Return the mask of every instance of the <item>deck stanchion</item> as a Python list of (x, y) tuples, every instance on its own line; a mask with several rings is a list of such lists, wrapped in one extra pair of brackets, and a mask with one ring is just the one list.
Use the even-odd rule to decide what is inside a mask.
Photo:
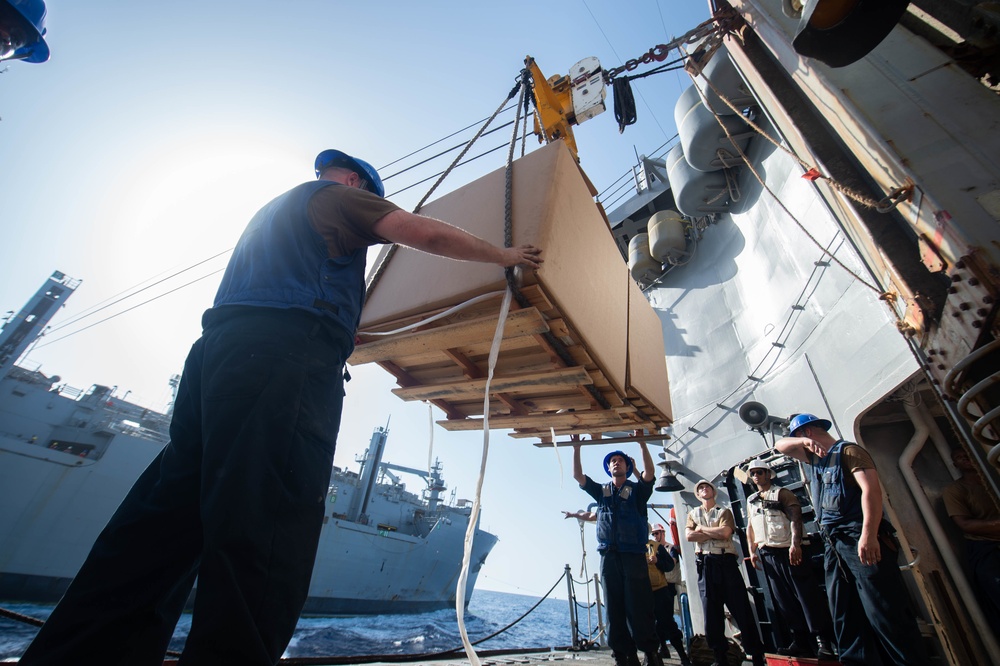
[(579, 628), (576, 597), (574, 587), (574, 583), (570, 567), (567, 563), (565, 566), (565, 575), (567, 583), (569, 609), (571, 636), (572, 636), (571, 645), (575, 651), (581, 648), (579, 635)]
[(600, 579), (598, 574), (594, 574), (593, 580), (595, 588), (595, 596), (597, 613), (598, 629), (599, 642), (602, 647), (607, 647), (607, 640), (603, 618)]

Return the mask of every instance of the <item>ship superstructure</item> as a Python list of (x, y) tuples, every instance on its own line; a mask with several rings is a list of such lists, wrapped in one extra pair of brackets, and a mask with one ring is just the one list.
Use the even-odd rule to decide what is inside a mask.
[[(717, 482), (738, 518), (751, 488), (741, 466), (756, 455), (771, 459), (780, 477), (808, 503), (808, 488), (795, 463), (771, 451), (794, 412), (810, 412), (832, 419), (836, 436), (862, 444), (875, 458), (884, 492), (886, 515), (897, 528), (903, 550), (900, 560), (932, 663), (995, 663), (998, 647), (963, 556), (963, 537), (943, 507), (942, 490), (958, 477), (950, 453), (964, 448), (978, 464), (990, 496), (998, 498), (997, 301), (1000, 277), (1000, 188), (1000, 99), (990, 87), (988, 48), (979, 60), (956, 60), (957, 44), (970, 54), (995, 41), (996, 16), (963, 15), (964, 2), (919, 2), (868, 55), (836, 68), (797, 53), (793, 43), (798, 21), (782, 12), (790, 3), (733, 0), (715, 3), (734, 29), (674, 109), (680, 138), (663, 159), (643, 159), (636, 172), (637, 194), (608, 213), (614, 234), (633, 274), (662, 320), (674, 421), (673, 438), (663, 449), (665, 475), (680, 481), (678, 522), (697, 502), (691, 491), (700, 477)], [(763, 579), (746, 569), (766, 642), (787, 644)], [(811, 554), (821, 559), (822, 546), (812, 524)], [(691, 598), (695, 627), (701, 626), (699, 601)]]

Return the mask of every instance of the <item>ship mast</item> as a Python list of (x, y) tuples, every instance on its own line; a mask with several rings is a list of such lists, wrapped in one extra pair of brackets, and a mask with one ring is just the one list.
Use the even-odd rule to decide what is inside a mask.
[(33, 342), (42, 335), (48, 322), (79, 285), (81, 281), (69, 277), (56, 270), (20, 311), (7, 320), (0, 334), (0, 377), (5, 377), (15, 363)]

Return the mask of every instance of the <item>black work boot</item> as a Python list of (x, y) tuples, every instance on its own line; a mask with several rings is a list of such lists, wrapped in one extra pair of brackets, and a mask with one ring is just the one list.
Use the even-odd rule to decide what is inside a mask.
[[(612, 655), (614, 662), (615, 666), (634, 666), (630, 661), (626, 653), (617, 652), (613, 652)], [(638, 660), (634, 656), (633, 659)]]
[(820, 660), (832, 660), (836, 659), (836, 655), (829, 640), (819, 634), (816, 638), (816, 657)]
[(655, 648), (654, 650), (650, 651), (644, 653), (644, 658), (642, 662), (642, 666), (664, 666), (662, 659)]
[(794, 639), (788, 646), (777, 649), (778, 654), (783, 656), (800, 657), (812, 657), (812, 652), (807, 645), (801, 642), (797, 639)]
[(659, 649), (659, 655), (662, 659), (666, 659), (670, 658), (670, 651), (668, 646), (665, 641), (661, 643)]

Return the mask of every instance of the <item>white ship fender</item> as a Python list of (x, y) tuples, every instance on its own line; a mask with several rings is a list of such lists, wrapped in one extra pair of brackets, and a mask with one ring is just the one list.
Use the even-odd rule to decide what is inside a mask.
[(697, 87), (692, 85), (681, 94), (676, 103), (674, 117), (680, 141), (688, 164), (695, 170), (705, 172), (716, 171), (724, 167), (742, 164), (741, 152), (745, 152), (753, 133), (752, 133), (741, 115), (722, 115), (717, 118), (704, 104)]
[(629, 259), (628, 264), (630, 272), (634, 280), (639, 281), (649, 278), (655, 278), (662, 270), (661, 264), (650, 254), (649, 239), (648, 233), (638, 233), (629, 240)]
[(730, 201), (726, 178), (723, 171), (705, 172), (696, 171), (688, 164), (681, 145), (677, 144), (667, 154), (666, 161), (668, 178), (674, 197), (677, 210), (684, 215), (690, 217), (697, 217), (712, 213), (728, 211)]
[(655, 213), (648, 222), (648, 239), (649, 251), (653, 258), (663, 263), (674, 263), (683, 259), (687, 254), (686, 250), (685, 223), (682, 215), (675, 210), (663, 210)]
[(730, 59), (726, 48), (723, 44), (703, 66), (702, 73), (694, 77), (694, 81), (700, 92), (708, 109), (720, 115), (726, 115), (737, 114), (735, 110), (721, 100), (719, 95), (724, 96), (736, 109), (741, 110), (755, 104), (755, 100), (747, 85)]

